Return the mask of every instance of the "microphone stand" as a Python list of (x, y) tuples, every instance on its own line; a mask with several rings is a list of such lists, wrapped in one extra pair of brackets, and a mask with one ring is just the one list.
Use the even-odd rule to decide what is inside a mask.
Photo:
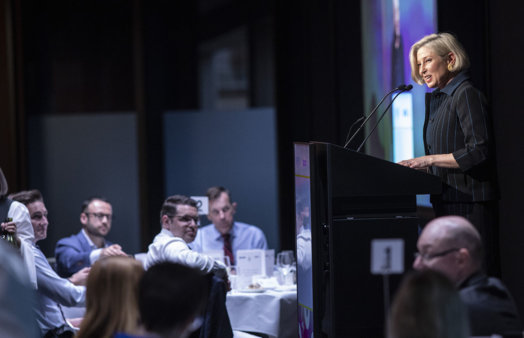
[[(358, 152), (360, 151), (362, 147), (372, 134), (389, 109), (396, 98), (402, 93), (406, 91), (408, 91), (412, 89), (412, 85), (404, 86), (400, 86), (400, 87), (396, 89), (400, 89), (399, 93), (397, 93), (388, 105), (373, 127), (371, 131), (368, 135), (363, 141), (357, 149), (356, 151)], [(391, 92), (386, 95), (386, 96), (390, 94)]]
[(348, 139), (349, 138), (351, 133), (353, 129), (356, 125), (356, 124), (360, 122), (364, 119), (365, 119), (365, 116), (362, 116), (356, 120), (350, 127), (346, 136), (345, 140), (345, 144), (344, 148), (346, 147), (349, 142)]
[(404, 85), (398, 86), (400, 87), (395, 88), (386, 94), (381, 100), (375, 107), (372, 111), (366, 118), (359, 127), (349, 140), (345, 143), (344, 148), (347, 148), (348, 146), (355, 137), (364, 126), (367, 122), (375, 113), (386, 98), (387, 97), (392, 93), (400, 89), (401, 90), (407, 87)]

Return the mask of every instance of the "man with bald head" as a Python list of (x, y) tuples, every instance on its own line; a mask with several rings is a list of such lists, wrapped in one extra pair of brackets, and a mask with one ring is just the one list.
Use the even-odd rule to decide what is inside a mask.
[(472, 336), (488, 336), (494, 334), (500, 334), (507, 335), (518, 334), (522, 335), (522, 325), (514, 302), (509, 292), (500, 280), (487, 277), (482, 270), (483, 250), (480, 235), (473, 225), (463, 217), (457, 216), (443, 216), (435, 219), (428, 223), (421, 233), (417, 243), (418, 252), (413, 267), (417, 270), (432, 269), (440, 272), (447, 276), (458, 288), (462, 299), (468, 309)]

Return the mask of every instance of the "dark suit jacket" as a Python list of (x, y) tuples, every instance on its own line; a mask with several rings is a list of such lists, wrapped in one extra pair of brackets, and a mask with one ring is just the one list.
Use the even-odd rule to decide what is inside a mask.
[(232, 338), (233, 334), (226, 306), (226, 302), (227, 286), (223, 280), (211, 274), (208, 274), (209, 284), (209, 291), (208, 300), (205, 311), (204, 320), (199, 335), (200, 338)]
[(431, 167), (432, 173), (442, 178), (443, 184), (442, 200), (452, 202), (474, 202), (494, 200), (498, 200), (498, 189), (495, 165), (494, 143), (491, 120), (485, 97), (471, 84), (468, 73), (460, 73), (442, 90), (437, 89), (433, 92), (426, 95), (426, 114), (423, 133), (426, 155), (452, 153), (459, 166), (459, 169)]
[(472, 336), (489, 336), (493, 334), (498, 334), (506, 336), (512, 336), (513, 334), (522, 337), (522, 324), (516, 306), (512, 297), (509, 292), (500, 280), (496, 278), (488, 278), (485, 274), (477, 273), (468, 278), (460, 287), (460, 295), (468, 310)]
[[(77, 272), (83, 268), (91, 266), (89, 256), (92, 250), (88, 242), (81, 231), (78, 233), (59, 240), (56, 245), (55, 252), (56, 264), (57, 272), (61, 277), (66, 278)], [(106, 245), (110, 245), (113, 243), (106, 241)]]

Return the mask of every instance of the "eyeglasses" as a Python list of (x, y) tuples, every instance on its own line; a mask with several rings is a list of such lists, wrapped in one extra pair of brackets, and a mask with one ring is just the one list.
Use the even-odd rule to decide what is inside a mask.
[(423, 261), (428, 261), (438, 257), (441, 257), (460, 250), (460, 248), (452, 248), (447, 250), (432, 254), (422, 254), (418, 252), (414, 253), (414, 258), (416, 259), (420, 257)]
[(180, 216), (176, 215), (173, 217), (176, 217), (178, 221), (185, 223), (189, 223), (193, 220), (196, 225), (199, 225), (199, 217), (197, 216), (188, 216), (190, 215)]
[(87, 216), (91, 215), (98, 219), (99, 221), (103, 221), (104, 217), (106, 217), (108, 221), (111, 221), (112, 219), (112, 214), (98, 213), (92, 213), (84, 212)]

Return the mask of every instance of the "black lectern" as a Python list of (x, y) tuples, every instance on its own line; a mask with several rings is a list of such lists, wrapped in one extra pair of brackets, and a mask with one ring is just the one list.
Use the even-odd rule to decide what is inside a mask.
[(404, 269), (409, 270), (413, 261), (420, 224), (416, 214), (416, 194), (438, 194), (441, 189), (441, 180), (437, 177), (331, 144), (313, 142), (309, 143), (295, 143), (295, 178), (299, 331), (304, 338), (313, 335), (317, 337), (383, 337), (385, 330), (384, 305), (384, 293), (394, 294), (402, 276), (397, 274), (389, 276), (390, 289), (384, 289), (382, 275), (371, 274), (371, 241), (378, 239), (401, 239), (404, 247)]

